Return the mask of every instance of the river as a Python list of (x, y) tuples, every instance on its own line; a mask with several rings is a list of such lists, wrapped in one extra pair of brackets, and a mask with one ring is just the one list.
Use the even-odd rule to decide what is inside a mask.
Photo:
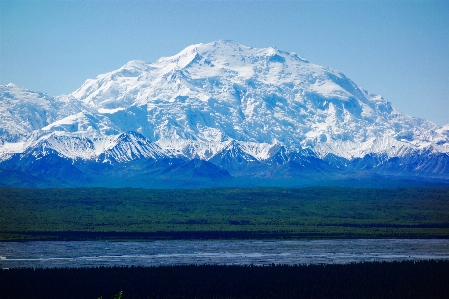
[(433, 259), (449, 259), (449, 239), (352, 239), (348, 240), (265, 241), (257, 240), (195, 241), (176, 240), (166, 241), (136, 242), (67, 241), (0, 242), (0, 268), (32, 267), (37, 268), (68, 267), (129, 266), (151, 266), (193, 264), (248, 265), (289, 264), (319, 264), (348, 263), (374, 261), (424, 260)]

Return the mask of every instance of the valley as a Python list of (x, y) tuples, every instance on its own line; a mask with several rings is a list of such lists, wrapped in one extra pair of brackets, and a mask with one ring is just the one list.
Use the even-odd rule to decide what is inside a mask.
[(2, 241), (39, 240), (152, 240), (183, 239), (298, 239), (381, 238), (447, 238), (449, 234), (449, 188), (394, 188), (386, 189), (323, 187), (307, 187), (303, 188), (247, 188), (243, 189), (229, 188), (178, 190), (156, 190), (127, 188), (115, 189), (96, 188), (62, 189), (36, 189), (0, 188), (0, 236)]

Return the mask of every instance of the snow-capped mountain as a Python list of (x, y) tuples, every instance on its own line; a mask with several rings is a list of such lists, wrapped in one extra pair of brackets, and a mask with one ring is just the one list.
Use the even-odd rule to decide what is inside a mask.
[(12, 143), (27, 140), (29, 135), (34, 131), (42, 128), (56, 121), (62, 117), (79, 111), (79, 107), (75, 107), (77, 103), (75, 102), (71, 103), (56, 99), (56, 98), (46, 94), (25, 89), (17, 85), (11, 83), (4, 86), (0, 85), (0, 142), (4, 143), (8, 142)]
[[(288, 172), (290, 177), (302, 169), (334, 171), (376, 169), (377, 172), (427, 174), (449, 176), (449, 126), (441, 127), (429, 121), (404, 115), (380, 96), (372, 94), (361, 88), (340, 72), (311, 63), (298, 55), (273, 48), (250, 48), (231, 41), (220, 40), (212, 43), (191, 45), (174, 56), (160, 58), (157, 62), (130, 61), (119, 69), (88, 80), (72, 94), (53, 97), (42, 93), (30, 91), (13, 84), (0, 87), (0, 157), (1, 165), (19, 155), (23, 158), (37, 149), (52, 149), (60, 157), (73, 163), (80, 161), (115, 165), (146, 160), (172, 161), (171, 167), (192, 159), (207, 161), (235, 176), (265, 177)], [(192, 163), (197, 167), (213, 168), (200, 163)]]

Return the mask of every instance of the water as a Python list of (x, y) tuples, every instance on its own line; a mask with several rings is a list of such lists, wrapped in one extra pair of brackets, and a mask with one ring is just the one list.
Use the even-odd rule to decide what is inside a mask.
[(181, 240), (169, 241), (133, 242), (62, 241), (28, 242), (0, 242), (0, 268), (31, 267), (86, 267), (109, 266), (151, 266), (193, 264), (248, 265), (287, 264), (324, 264), (375, 261), (421, 260), (436, 259), (449, 259), (449, 239), (432, 240), (397, 239), (377, 240), (364, 239), (356, 240), (346, 240), (277, 241), (238, 240), (224, 241), (185, 241)]

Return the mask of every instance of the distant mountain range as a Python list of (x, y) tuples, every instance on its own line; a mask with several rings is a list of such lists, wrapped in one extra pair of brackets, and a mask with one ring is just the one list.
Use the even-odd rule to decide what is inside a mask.
[(70, 94), (55, 97), (11, 84), (0, 86), (0, 186), (52, 187), (67, 186), (121, 186), (159, 188), (215, 186), (298, 186), (306, 184), (356, 184), (361, 180), (371, 183), (393, 179), (400, 180), (449, 182), (449, 125), (441, 127), (429, 121), (408, 116), (398, 111), (387, 101), (362, 89), (340, 72), (311, 63), (298, 55), (273, 48), (250, 48), (231, 41), (220, 40), (215, 42), (189, 46), (174, 56), (161, 58), (155, 62), (131, 61), (119, 69), (88, 80), (77, 90)]

